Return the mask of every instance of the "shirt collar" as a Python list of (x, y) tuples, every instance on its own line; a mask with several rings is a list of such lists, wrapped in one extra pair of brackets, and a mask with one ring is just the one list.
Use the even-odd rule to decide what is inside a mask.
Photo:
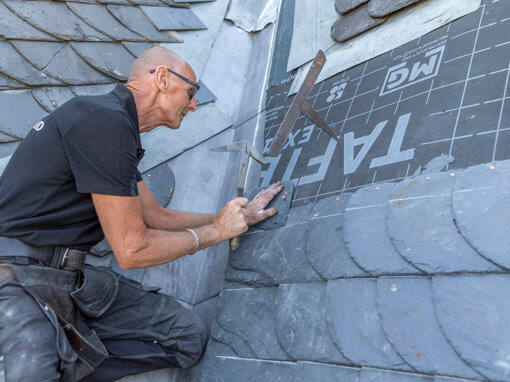
[(124, 108), (132, 120), (135, 125), (137, 131), (139, 131), (139, 124), (137, 111), (135, 101), (133, 96), (130, 90), (124, 85), (119, 84), (113, 89), (112, 93), (116, 95), (121, 101)]

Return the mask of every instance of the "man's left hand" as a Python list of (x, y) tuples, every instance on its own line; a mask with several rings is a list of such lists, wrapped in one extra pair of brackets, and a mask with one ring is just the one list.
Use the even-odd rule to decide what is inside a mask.
[(271, 201), (275, 196), (283, 190), (283, 185), (278, 181), (270, 186), (266, 189), (258, 193), (248, 205), (246, 209), (247, 211), (247, 215), (248, 225), (253, 225), (270, 217), (276, 214), (277, 212), (276, 208), (271, 208), (266, 210), (265, 208)]

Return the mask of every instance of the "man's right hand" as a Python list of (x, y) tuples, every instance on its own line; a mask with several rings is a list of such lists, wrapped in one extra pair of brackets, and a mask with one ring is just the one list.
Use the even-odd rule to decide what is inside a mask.
[(213, 225), (219, 230), (222, 237), (226, 240), (240, 235), (248, 230), (248, 220), (246, 207), (248, 206), (248, 199), (244, 198), (236, 198), (225, 205), (219, 212), (213, 221)]

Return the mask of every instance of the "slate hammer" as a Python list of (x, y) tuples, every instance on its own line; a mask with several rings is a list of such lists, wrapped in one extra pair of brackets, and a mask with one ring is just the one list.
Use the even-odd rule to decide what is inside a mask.
[[(265, 159), (262, 154), (259, 153), (252, 144), (246, 141), (240, 141), (230, 144), (210, 149), (210, 151), (221, 152), (240, 152), (241, 156), (241, 162), (240, 171), (237, 184), (237, 197), (243, 197), (247, 173), (248, 162), (250, 157), (262, 164), (266, 163)], [(239, 247), (240, 241), (240, 236), (230, 239), (229, 244), (231, 250), (235, 250)]]

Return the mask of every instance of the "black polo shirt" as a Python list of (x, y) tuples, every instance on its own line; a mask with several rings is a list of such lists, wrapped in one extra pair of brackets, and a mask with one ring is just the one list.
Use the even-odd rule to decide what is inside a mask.
[(37, 246), (58, 245), (83, 250), (87, 250), (104, 238), (91, 198), (91, 193), (125, 196), (138, 196), (137, 181), (142, 179), (136, 167), (143, 154), (140, 139), (136, 106), (131, 92), (124, 85), (118, 85), (110, 94), (96, 96), (79, 96), (70, 100), (37, 123), (16, 150), (0, 178), (0, 236), (15, 237), (27, 243)]

